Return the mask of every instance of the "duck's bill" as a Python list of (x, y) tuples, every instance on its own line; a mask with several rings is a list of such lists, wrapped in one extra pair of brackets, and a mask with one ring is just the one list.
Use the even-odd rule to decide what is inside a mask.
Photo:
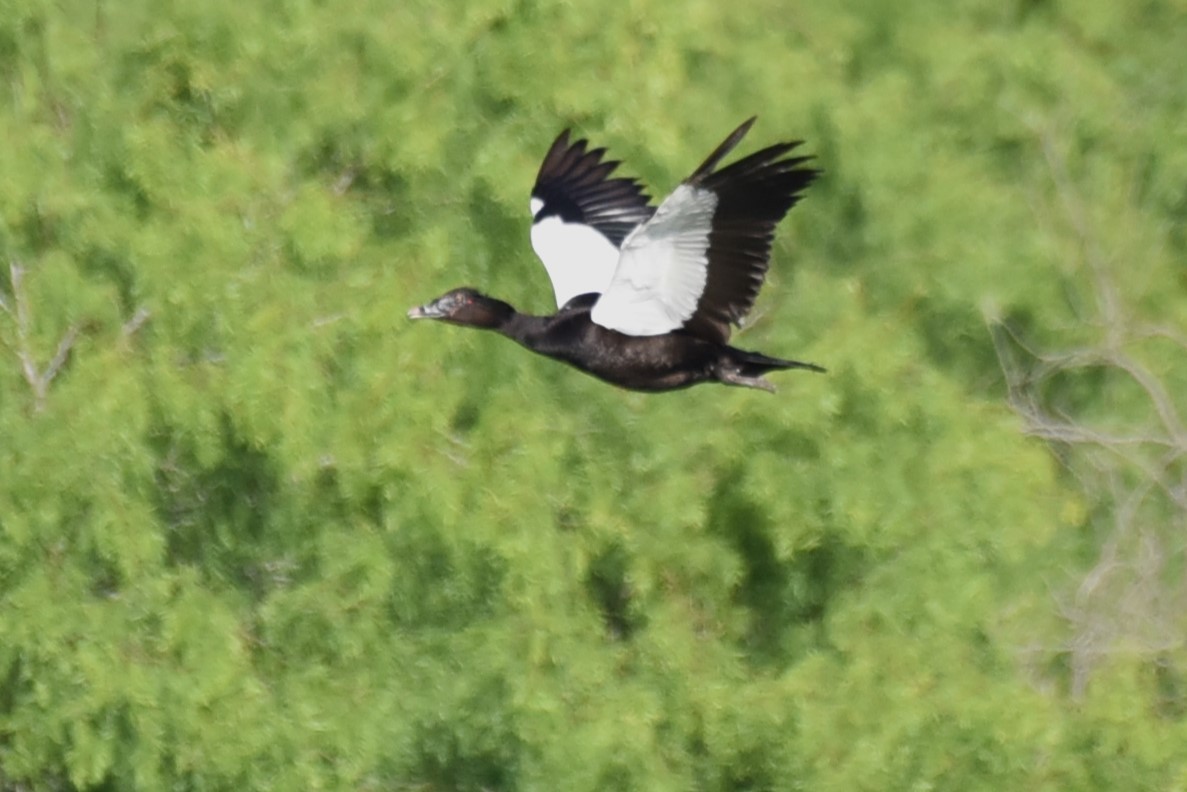
[(411, 319), (436, 318), (440, 318), (442, 314), (433, 303), (413, 307), (406, 313), (407, 317)]

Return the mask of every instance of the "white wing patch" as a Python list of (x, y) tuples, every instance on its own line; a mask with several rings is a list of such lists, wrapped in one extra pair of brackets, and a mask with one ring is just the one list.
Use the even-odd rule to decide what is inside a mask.
[(718, 197), (711, 191), (681, 184), (659, 207), (651, 219), (634, 230), (624, 241), (616, 269), (591, 313), (592, 322), (631, 336), (660, 335), (677, 329), (694, 315), (707, 280), (709, 236)]
[[(551, 215), (533, 224), (531, 231), (532, 246), (545, 267), (553, 286), (558, 309), (575, 296), (591, 292), (598, 293), (605, 291), (613, 276), (619, 257), (619, 250), (601, 233), (592, 227), (581, 223), (565, 223), (558, 215)], [(532, 197), (533, 216), (543, 205), (537, 206), (538, 198)]]

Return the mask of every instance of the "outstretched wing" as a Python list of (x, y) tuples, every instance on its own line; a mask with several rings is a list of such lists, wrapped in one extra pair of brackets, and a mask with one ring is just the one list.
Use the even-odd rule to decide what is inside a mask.
[(654, 211), (649, 198), (636, 180), (627, 178), (609, 178), (620, 162), (603, 160), (605, 148), (587, 150), (588, 142), (583, 139), (571, 143), (569, 130), (565, 130), (554, 142), (545, 157), (532, 192), (530, 205), (533, 217), (531, 236), (532, 245), (548, 272), (559, 307), (580, 294), (604, 292), (614, 272), (623, 240), (637, 227), (649, 219)]
[(729, 339), (731, 324), (737, 324), (751, 310), (767, 271), (775, 227), (819, 173), (814, 169), (801, 167), (810, 157), (783, 157), (800, 142), (776, 143), (717, 172), (713, 170), (746, 134), (755, 119), (751, 118), (739, 127), (659, 207), (652, 218), (626, 238), (613, 278), (592, 310), (591, 320), (605, 327), (634, 336), (658, 335), (682, 328), (695, 335), (722, 343)]

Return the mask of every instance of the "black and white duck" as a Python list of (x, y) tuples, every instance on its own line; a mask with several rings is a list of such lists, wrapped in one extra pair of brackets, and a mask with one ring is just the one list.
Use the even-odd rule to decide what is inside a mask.
[(752, 117), (740, 126), (656, 208), (636, 179), (610, 177), (620, 162), (603, 160), (605, 148), (589, 149), (586, 139), (571, 142), (568, 129), (560, 134), (545, 157), (530, 197), (532, 245), (551, 278), (558, 309), (552, 316), (524, 315), (507, 303), (467, 287), (455, 289), (407, 313), (411, 319), (426, 318), (495, 331), (540, 354), (558, 359), (616, 386), (641, 391), (666, 391), (708, 382), (775, 390), (762, 375), (773, 370), (798, 368), (822, 372), (821, 366), (738, 349), (728, 344), (731, 330), (750, 312), (767, 273), (774, 229), (820, 172), (804, 165), (811, 157), (786, 157), (801, 141), (776, 143), (716, 171), (719, 162), (741, 141), (756, 120)]

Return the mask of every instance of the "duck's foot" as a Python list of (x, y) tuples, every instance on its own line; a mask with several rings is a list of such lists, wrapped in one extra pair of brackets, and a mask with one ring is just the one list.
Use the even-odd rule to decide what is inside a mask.
[(728, 368), (722, 368), (717, 372), (719, 381), (727, 385), (754, 388), (763, 390), (772, 393), (776, 393), (776, 388), (767, 380), (761, 376), (746, 376), (736, 369)]

